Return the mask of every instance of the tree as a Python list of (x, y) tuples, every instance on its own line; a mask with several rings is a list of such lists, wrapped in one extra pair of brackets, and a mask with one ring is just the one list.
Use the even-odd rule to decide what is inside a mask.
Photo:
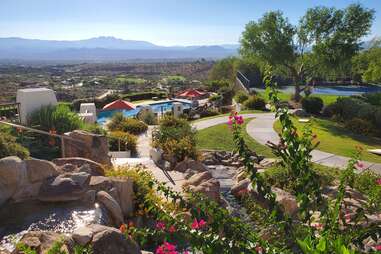
[(236, 60), (237, 59), (233, 57), (229, 57), (216, 62), (209, 73), (209, 79), (212, 80), (220, 80), (224, 79), (229, 81), (234, 82), (235, 78), (235, 69), (234, 65)]
[(251, 57), (256, 57), (269, 64), (274, 66), (279, 70), (293, 78), (295, 89), (294, 100), (300, 101), (300, 94), (307, 86), (302, 87), (317, 72), (322, 72), (333, 69), (341, 73), (350, 70), (350, 62), (352, 58), (360, 49), (360, 39), (369, 32), (373, 20), (374, 10), (365, 8), (358, 4), (351, 4), (347, 8), (338, 10), (334, 8), (320, 7), (310, 8), (300, 20), (297, 26), (292, 25), (283, 15), (281, 11), (274, 11), (266, 13), (258, 22), (252, 21), (247, 24), (241, 40), (241, 54), (244, 58)]
[(352, 69), (354, 74), (361, 77), (361, 79), (367, 82), (374, 83), (381, 83), (381, 51), (380, 44), (381, 46), (381, 41), (375, 41), (371, 47), (367, 50), (361, 52), (352, 59), (353, 67)]

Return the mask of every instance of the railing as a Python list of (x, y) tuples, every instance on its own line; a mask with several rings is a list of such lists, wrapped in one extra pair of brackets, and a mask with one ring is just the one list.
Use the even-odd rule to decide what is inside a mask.
[(245, 77), (240, 71), (237, 71), (236, 77), (236, 81), (238, 82), (236, 82), (240, 87), (241, 89), (248, 93), (250, 92), (250, 80)]

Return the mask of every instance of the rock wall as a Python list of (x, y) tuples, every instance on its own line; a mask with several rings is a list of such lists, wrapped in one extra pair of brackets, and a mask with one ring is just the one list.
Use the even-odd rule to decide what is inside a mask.
[(111, 165), (111, 159), (108, 154), (109, 152), (107, 139), (104, 135), (93, 134), (85, 131), (75, 130), (75, 131), (64, 134), (78, 141), (69, 140), (65, 139), (65, 151), (64, 153), (65, 157), (79, 157), (86, 158), (105, 165)]

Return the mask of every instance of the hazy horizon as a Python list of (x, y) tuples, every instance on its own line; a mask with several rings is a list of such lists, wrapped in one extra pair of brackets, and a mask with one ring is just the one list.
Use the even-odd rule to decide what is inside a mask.
[(126, 40), (146, 41), (162, 46), (179, 46), (237, 44), (244, 27), (249, 21), (258, 19), (266, 12), (272, 10), (282, 10), (294, 25), (308, 8), (320, 5), (342, 8), (350, 4), (359, 2), (368, 8), (375, 8), (376, 16), (370, 35), (366, 39), (381, 35), (381, 20), (378, 14), (381, 10), (381, 5), (375, 1), (367, 0), (359, 1), (339, 0), (334, 2), (325, 0), (315, 1), (284, 1), (270, 0), (263, 2), (248, 0), (229, 1), (225, 0), (215, 0), (207, 1), (199, 0), (187, 1), (165, 0), (161, 1), (151, 0), (132, 1), (120, 0), (99, 1), (93, 0), (71, 0), (61, 1), (39, 0), (1, 0), (0, 5), (0, 38), (17, 37), (29, 39), (54, 40), (66, 41), (81, 40), (103, 36), (110, 36)]

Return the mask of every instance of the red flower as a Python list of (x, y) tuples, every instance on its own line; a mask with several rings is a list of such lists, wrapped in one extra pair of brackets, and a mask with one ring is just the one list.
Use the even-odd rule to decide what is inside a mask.
[(380, 251), (381, 251), (381, 245), (377, 245), (376, 247), (375, 245), (375, 250)]
[(176, 230), (175, 226), (171, 225), (168, 230), (170, 233), (174, 233)]
[(200, 229), (204, 227), (205, 227), (206, 223), (206, 221), (202, 219), (199, 221), (196, 220), (198, 219), (194, 219), (193, 223), (191, 224), (191, 228), (194, 229)]
[(203, 228), (206, 224), (206, 222), (202, 219), (198, 222), (199, 228)]
[(376, 180), (376, 184), (380, 185), (381, 187), (381, 178), (380, 178)]
[(176, 249), (176, 245), (170, 244), (172, 243), (164, 242), (164, 244), (163, 244), (157, 248), (155, 253), (158, 254), (178, 254), (177, 250)]
[(121, 233), (125, 234), (124, 233), (126, 232), (127, 228), (125, 224), (122, 224), (119, 229)]
[(264, 253), (263, 252), (263, 248), (261, 246), (257, 246), (255, 249), (256, 252), (260, 254)]
[(165, 230), (165, 223), (160, 221), (159, 220), (156, 224), (156, 229), (161, 230)]
[(191, 228), (194, 229), (198, 229), (199, 227), (197, 219), (194, 219), (193, 223), (191, 224)]

